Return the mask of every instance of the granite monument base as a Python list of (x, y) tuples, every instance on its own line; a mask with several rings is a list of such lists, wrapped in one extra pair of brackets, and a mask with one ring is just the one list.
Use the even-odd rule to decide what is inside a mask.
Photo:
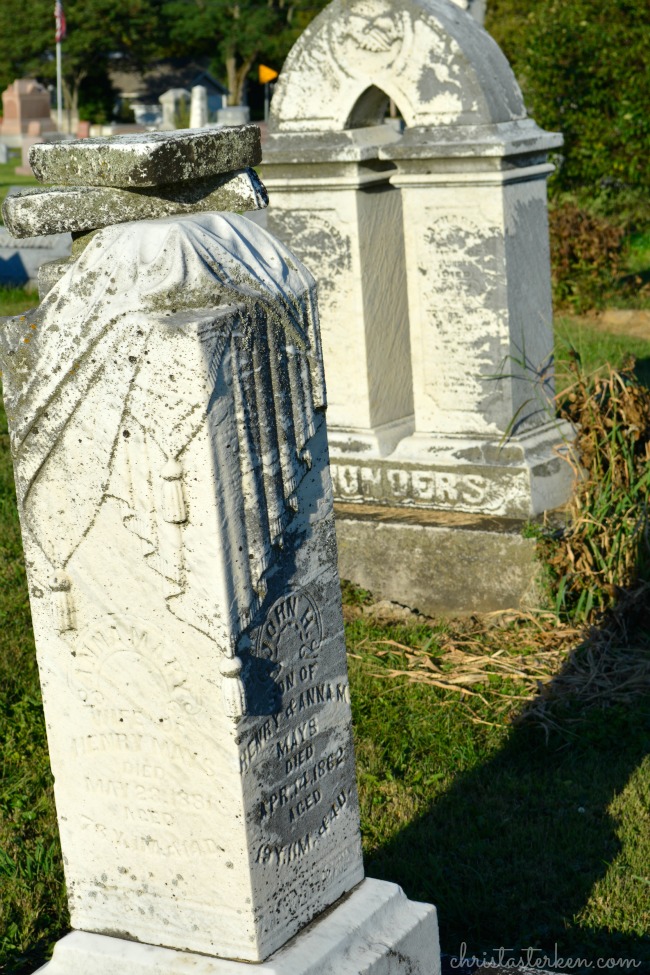
[(37, 971), (48, 975), (155, 975), (253, 975), (355, 975), (440, 975), (440, 955), (436, 910), (433, 906), (409, 901), (396, 884), (366, 879), (349, 895), (323, 914), (265, 961), (257, 965), (153, 946), (98, 934), (75, 931), (60, 940), (56, 946), (52, 960)]
[(335, 502), (335, 512), (340, 576), (372, 592), (374, 596), (407, 606), (426, 615), (461, 616), (508, 609), (522, 609), (540, 605), (539, 566), (535, 559), (536, 540), (522, 534), (526, 520), (365, 504), (348, 504)]

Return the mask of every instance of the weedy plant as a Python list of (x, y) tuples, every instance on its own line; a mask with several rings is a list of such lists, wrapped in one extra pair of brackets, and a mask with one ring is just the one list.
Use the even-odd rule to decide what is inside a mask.
[(575, 468), (576, 485), (569, 507), (566, 526), (556, 530), (541, 530), (540, 544), (558, 615), (575, 623), (592, 622), (634, 588), (650, 581), (650, 541), (648, 531), (648, 498), (650, 486), (650, 390), (641, 385), (634, 374), (634, 359), (629, 359), (619, 371), (607, 365), (592, 375), (585, 375), (578, 355), (574, 354), (568, 363), (573, 382), (564, 390), (559, 406), (559, 414), (576, 426), (577, 434), (572, 457)]

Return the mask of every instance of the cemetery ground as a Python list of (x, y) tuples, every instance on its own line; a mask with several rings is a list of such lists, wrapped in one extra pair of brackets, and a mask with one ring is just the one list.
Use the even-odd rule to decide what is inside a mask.
[[(650, 971), (650, 637), (650, 595), (641, 587), (608, 614), (584, 613), (578, 617), (549, 608), (525, 614), (505, 613), (459, 620), (431, 620), (373, 603), (369, 593), (343, 586), (366, 869), (369, 876), (399, 882), (410, 898), (438, 905), (443, 952), (493, 957), (499, 947), (525, 952), (588, 959), (632, 959), (639, 964), (619, 971)], [(67, 927), (61, 859), (4, 415), (0, 435), (0, 743), (0, 973), (17, 975), (34, 971)], [(559, 382), (570, 383), (571, 348), (578, 349), (587, 372), (608, 360), (617, 369), (632, 352), (639, 378), (650, 383), (650, 340), (605, 333), (587, 320), (558, 319)], [(2, 292), (0, 314), (16, 313), (35, 303), (36, 296), (19, 290)]]

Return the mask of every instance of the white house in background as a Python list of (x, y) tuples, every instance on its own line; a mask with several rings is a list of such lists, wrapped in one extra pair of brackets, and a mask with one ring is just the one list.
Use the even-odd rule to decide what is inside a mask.
[(131, 69), (121, 69), (120, 59), (115, 59), (109, 73), (111, 82), (116, 90), (118, 101), (132, 109), (137, 123), (143, 125), (157, 125), (163, 121), (163, 111), (159, 99), (162, 94), (170, 89), (185, 89), (189, 91), (196, 85), (202, 85), (207, 89), (208, 111), (209, 121), (216, 121), (218, 111), (227, 105), (228, 89), (209, 73), (205, 64), (200, 61), (187, 59), (172, 59), (158, 62), (141, 72)]

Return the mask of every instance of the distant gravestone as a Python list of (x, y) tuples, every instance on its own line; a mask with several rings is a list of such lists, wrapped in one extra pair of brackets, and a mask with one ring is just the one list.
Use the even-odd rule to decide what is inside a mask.
[(6, 144), (0, 142), (0, 164), (6, 164), (9, 159), (9, 150)]
[(188, 127), (192, 129), (205, 127), (208, 122), (208, 112), (207, 89), (203, 86), (199, 85), (195, 85), (191, 91), (190, 118)]
[(163, 130), (172, 130), (182, 127), (179, 119), (187, 114), (190, 103), (190, 92), (185, 89), (179, 88), (172, 88), (160, 95), (159, 100), (162, 107), (162, 122), (160, 128)]
[(222, 125), (238, 125), (247, 124), (250, 120), (250, 107), (243, 105), (236, 105), (234, 106), (228, 106), (218, 109), (217, 114), (217, 122)]
[[(330, 439), (335, 497), (364, 521), (339, 526), (343, 574), (391, 598), (429, 611), (491, 609), (516, 604), (530, 586), (533, 571), (530, 548), (521, 565), (505, 543), (519, 523), (567, 500), (572, 472), (555, 449), (569, 431), (555, 422), (553, 404), (553, 338), (546, 194), (547, 152), (562, 144), (559, 134), (544, 132), (528, 117), (513, 73), (494, 40), (450, 0), (334, 0), (309, 26), (287, 57), (274, 97), (264, 158), (265, 180), (272, 197), (268, 228), (291, 245), (318, 277), (330, 415)], [(380, 505), (379, 519), (405, 523), (400, 511), (407, 508), (424, 547), (421, 564), (411, 553), (416, 542), (396, 528), (387, 544), (394, 570), (389, 581), (382, 572), (385, 561), (377, 556), (369, 507)], [(439, 564), (433, 557), (449, 524), (417, 511), (464, 515), (464, 531)], [(460, 578), (480, 564), (470, 586), (444, 585), (445, 574), (456, 561)], [(485, 518), (507, 520), (492, 543), (486, 545)], [(402, 115), (403, 130), (385, 122), (391, 100)], [(473, 543), (468, 515), (483, 524)], [(504, 571), (494, 572), (494, 557), (501, 559)]]
[[(163, 975), (250, 975), (252, 961), (267, 975), (373, 975), (438, 975), (440, 968), (435, 909), (409, 902), (395, 885), (364, 880), (325, 420), (325, 395), (314, 279), (284, 246), (237, 214), (193, 212), (112, 224), (78, 239), (83, 247), (36, 311), (7, 320), (0, 336), (4, 384), (70, 907), (74, 932), (58, 942), (47, 975)], [(88, 208), (83, 192), (110, 194), (92, 209), (100, 228), (113, 204), (118, 221), (133, 202), (122, 194), (165, 187), (161, 205), (168, 203), (169, 184), (219, 179), (260, 160), (259, 130), (254, 127), (34, 146), (31, 159), (36, 175), (63, 185), (41, 191), (46, 198), (69, 189), (69, 229), (78, 227)], [(40, 230), (51, 212), (33, 192), (23, 199), (23, 220)]]
[(30, 122), (36, 121), (40, 123), (40, 132), (53, 132), (56, 128), (50, 117), (50, 95), (47, 89), (33, 79), (17, 79), (2, 94), (3, 116), (0, 132), (3, 136), (15, 136), (27, 133)]

